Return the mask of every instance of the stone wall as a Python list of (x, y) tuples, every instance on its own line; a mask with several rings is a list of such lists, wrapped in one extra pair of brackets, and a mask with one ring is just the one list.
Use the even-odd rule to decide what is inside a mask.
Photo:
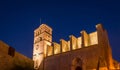
[(94, 46), (85, 47), (81, 49), (74, 50), (69, 52), (65, 52), (60, 54), (52, 55), (54, 56), (47, 56), (49, 57), (45, 58), (44, 63), (43, 67), (44, 65), (44, 70), (73, 70), (71, 69), (76, 67), (75, 66), (73, 63), (73, 60), (77, 58), (81, 59), (82, 63), (81, 67), (85, 69), (83, 70), (87, 70), (86, 69), (88, 70), (91, 69), (91, 70), (95, 68), (97, 68), (97, 67), (98, 62), (99, 58), (100, 55), (103, 60), (101, 63), (102, 63), (101, 66), (102, 67), (106, 66), (105, 67), (107, 66), (102, 64), (104, 63), (104, 58), (101, 52), (102, 52), (104, 51), (100, 48), (102, 47), (97, 47), (97, 45), (92, 45)]
[[(33, 60), (15, 51), (14, 48), (13, 48), (1, 41), (0, 42), (0, 69), (3, 70), (33, 70)], [(10, 50), (11, 47), (13, 50)]]

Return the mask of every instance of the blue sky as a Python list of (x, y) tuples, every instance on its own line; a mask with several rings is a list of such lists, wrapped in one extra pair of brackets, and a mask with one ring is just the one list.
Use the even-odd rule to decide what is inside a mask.
[(67, 40), (69, 40), (69, 35), (75, 35), (76, 37), (80, 36), (80, 32), (81, 30), (85, 30), (89, 33), (95, 31), (95, 25), (99, 23), (102, 23), (104, 27), (108, 32), (110, 42), (112, 49), (114, 59), (120, 61), (120, 55), (119, 57), (120, 49), (120, 25), (120, 1), (118, 0), (74, 0), (59, 0), (61, 1), (53, 0), (9, 0), (3, 0), (5, 1), (0, 1), (0, 39), (16, 49), (16, 51), (17, 51), (29, 57), (32, 57), (33, 39), (33, 31), (41, 24), (40, 22), (40, 18), (42, 19), (42, 23), (46, 23), (47, 24), (53, 28), (53, 41), (60, 43), (59, 42), (59, 41), (61, 38)]

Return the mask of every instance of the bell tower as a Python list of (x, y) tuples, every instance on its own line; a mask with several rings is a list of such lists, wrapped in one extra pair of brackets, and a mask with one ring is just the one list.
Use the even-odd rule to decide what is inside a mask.
[(41, 63), (46, 56), (47, 50), (47, 46), (50, 46), (52, 42), (52, 28), (45, 24), (41, 24), (38, 28), (34, 30), (34, 38), (33, 51), (33, 57), (34, 65), (34, 69), (38, 69)]

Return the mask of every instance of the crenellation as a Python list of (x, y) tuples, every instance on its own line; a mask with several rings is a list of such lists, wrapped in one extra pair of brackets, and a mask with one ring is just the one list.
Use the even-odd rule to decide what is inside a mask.
[(78, 40), (75, 36), (71, 35), (70, 37), (70, 41), (71, 45), (70, 43), (71, 49), (72, 50), (74, 50), (78, 48), (77, 40)]
[(103, 46), (104, 46), (104, 29), (102, 25), (103, 24), (97, 24), (96, 27), (97, 32), (98, 44), (100, 47)]
[(53, 55), (53, 46), (47, 46), (47, 56), (49, 56)]
[(63, 39), (60, 40), (61, 43), (60, 43), (62, 50), (62, 52), (66, 52), (71, 50), (70, 49), (68, 46), (68, 42)]
[(90, 40), (89, 38), (90, 42), (90, 45), (98, 44), (98, 42), (97, 31), (90, 33), (89, 36)]
[(67, 41), (69, 50), (70, 50), (70, 41), (71, 40)]
[[(60, 39), (60, 44), (56, 43), (57, 42), (52, 42), (53, 50), (53, 54), (60, 54), (60, 53), (69, 51), (82, 48), (97, 44), (98, 44), (98, 38), (97, 31), (87, 34), (88, 33), (84, 30), (82, 31), (81, 32), (81, 36), (79, 37), (78, 38), (72, 35), (69, 36), (70, 40), (68, 41), (63, 40), (65, 39)], [(51, 54), (50, 56), (52, 56)]]
[(78, 44), (78, 48), (82, 48), (82, 37), (78, 37), (77, 44)]
[(53, 42), (54, 51), (53, 49), (54, 53), (55, 54), (59, 54), (60, 52), (60, 44), (59, 44), (55, 42)]
[(80, 32), (82, 37), (82, 41), (83, 47), (88, 47), (90, 45), (89, 38), (90, 40), (89, 36), (85, 30), (83, 30)]

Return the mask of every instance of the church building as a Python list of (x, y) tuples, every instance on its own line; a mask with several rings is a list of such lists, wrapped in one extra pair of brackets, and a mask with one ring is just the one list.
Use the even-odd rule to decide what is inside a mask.
[(117, 61), (112, 58), (112, 51), (110, 46), (108, 37), (107, 32), (103, 27), (101, 24), (97, 24), (96, 27), (96, 31), (89, 33), (89, 34), (84, 30), (80, 32), (81, 36), (80, 37), (76, 37), (72, 35), (69, 36), (69, 40), (67, 41), (63, 39), (60, 39), (60, 43), (52, 42), (52, 28), (45, 24), (41, 24), (36, 30), (35, 28), (34, 35), (33, 53), (34, 69), (39, 70), (114, 70), (118, 69), (119, 65)]

